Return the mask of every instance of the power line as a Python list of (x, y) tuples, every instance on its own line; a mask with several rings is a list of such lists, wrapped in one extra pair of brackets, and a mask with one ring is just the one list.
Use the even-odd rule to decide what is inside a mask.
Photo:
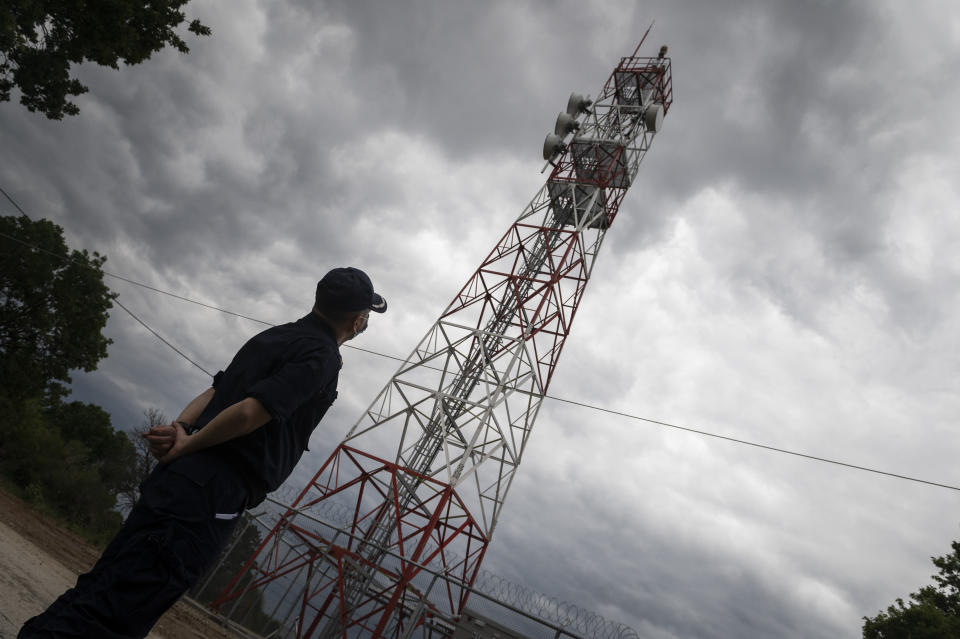
[(259, 319), (245, 315), (195, 300), (167, 291), (115, 274), (103, 271), (105, 275), (124, 281), (149, 290), (210, 309), (269, 326), (275, 326), (275, 324)]
[[(118, 296), (115, 296), (112, 301), (161, 341), (189, 362), (212, 378), (213, 374), (208, 371), (162, 336), (128, 308), (119, 301)], [(85, 266), (89, 265), (69, 256), (65, 257), (41, 247), (30, 244), (0, 231), (0, 236), (32, 249), (40, 251), (62, 260)], [(28, 220), (32, 220), (4, 189), (0, 186), (0, 191), (18, 210)], [(122, 280), (130, 282), (158, 292), (164, 292), (144, 284), (141, 284), (120, 276), (113, 276)], [(230, 312), (198, 302), (194, 302), (222, 312)]]
[[(149, 290), (210, 309), (238, 317), (270, 326), (275, 326), (272, 323), (256, 318), (245, 315), (196, 300), (185, 297), (172, 292), (157, 288), (141, 282), (113, 273), (100, 269), (103, 274), (140, 287)], [(55, 257), (76, 263), (81, 263), (68, 257), (66, 258), (46, 249), (30, 244), (10, 235), (0, 232), (0, 236), (29, 248), (43, 252)], [(30, 218), (24, 214), (24, 216)]]
[(0, 191), (13, 205), (23, 216), (29, 218), (29, 217), (23, 210), (4, 189), (0, 186)]
[(640, 421), (714, 438), (794, 456), (867, 472), (948, 489), (960, 492), (960, 487), (931, 481), (904, 475), (807, 454), (767, 445), (673, 424), (572, 400), (548, 395), (544, 397), (557, 401)]
[[(584, 402), (577, 401), (551, 395), (544, 395), (544, 398), (559, 402), (635, 420), (722, 440), (816, 461), (900, 479), (948, 489), (960, 492), (960, 487), (931, 481), (863, 466), (799, 452), (741, 439), (683, 426), (610, 409)], [(407, 361), (399, 357), (353, 346), (346, 346), (382, 357), (402, 362)], [(426, 366), (434, 370), (443, 370), (438, 368)]]
[(126, 312), (135, 320), (160, 340), (196, 367), (212, 378), (213, 374), (208, 371), (159, 334), (129, 309), (121, 303), (115, 297), (113, 302)]
[[(610, 409), (586, 403), (545, 394), (544, 398), (622, 417), (722, 440), (829, 464), (956, 491), (960, 492), (960, 487), (922, 479), (849, 463), (722, 435)], [(122, 276), (103, 271), (104, 274), (140, 287), (190, 303), (269, 326), (277, 326), (270, 322), (225, 309), (154, 287)], [(134, 319), (164, 343), (200, 370), (212, 377), (212, 374), (168, 341), (118, 301), (113, 300)], [(346, 347), (396, 361), (405, 362), (403, 358), (351, 345), (345, 343)], [(62, 257), (43, 248), (31, 245), (7, 234), (0, 232), (0, 236), (36, 250), (42, 251), (62, 259)], [(25, 217), (29, 217), (1, 187), (3, 193)]]
[[(272, 327), (277, 326), (274, 323), (193, 299), (100, 269), (103, 274), (154, 292), (209, 309)], [(29, 248), (43, 252), (60, 259), (64, 259), (78, 263), (70, 257), (66, 258), (53, 252), (4, 233), (0, 231), (0, 236)], [(406, 360), (402, 358), (389, 355), (349, 344), (344, 344), (349, 348), (402, 362)], [(153, 330), (148, 327), (142, 320), (134, 316), (135, 319), (156, 334)], [(122, 306), (129, 314), (129, 310)], [(158, 334), (158, 338), (163, 339)]]

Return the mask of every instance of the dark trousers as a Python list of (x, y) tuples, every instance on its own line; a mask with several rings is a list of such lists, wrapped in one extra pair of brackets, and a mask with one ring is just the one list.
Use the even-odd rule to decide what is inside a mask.
[(44, 638), (132, 639), (145, 637), (159, 618), (188, 589), (194, 585), (220, 553), (238, 520), (234, 516), (243, 510), (247, 495), (241, 478), (212, 453), (202, 451), (158, 468), (141, 484), (141, 496), (122, 527), (91, 571), (79, 577), (75, 586), (62, 595), (43, 613), (27, 621), (17, 639)]

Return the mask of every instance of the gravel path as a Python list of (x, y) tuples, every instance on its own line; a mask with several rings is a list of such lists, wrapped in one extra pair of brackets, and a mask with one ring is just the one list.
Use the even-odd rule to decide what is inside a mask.
[[(79, 573), (88, 570), (99, 556), (99, 552), (79, 537), (31, 509), (19, 500), (0, 490), (0, 639), (13, 639), (25, 621), (43, 610), (68, 588), (73, 586)], [(235, 639), (239, 636), (227, 630), (214, 621), (204, 612), (187, 603), (181, 601), (163, 616), (147, 639)]]
[[(12, 639), (26, 620), (42, 611), (52, 601), (75, 583), (77, 574), (63, 565), (49, 554), (35, 545), (8, 526), (0, 522), (0, 620), (0, 637)], [(152, 639), (163, 639), (162, 635), (155, 632), (148, 635)]]

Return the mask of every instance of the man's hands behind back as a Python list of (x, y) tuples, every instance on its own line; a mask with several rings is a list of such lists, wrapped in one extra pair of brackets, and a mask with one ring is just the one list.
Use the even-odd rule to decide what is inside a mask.
[(181, 426), (175, 423), (165, 425), (157, 425), (152, 427), (142, 435), (149, 443), (149, 453), (162, 462), (162, 458), (166, 456), (176, 441), (178, 436), (177, 429), (182, 433), (184, 432)]

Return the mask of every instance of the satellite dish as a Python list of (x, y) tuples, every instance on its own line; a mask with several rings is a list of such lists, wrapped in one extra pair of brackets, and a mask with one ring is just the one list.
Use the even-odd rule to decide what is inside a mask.
[(555, 134), (551, 133), (546, 136), (543, 147), (543, 159), (549, 162), (555, 156), (563, 151), (565, 147), (560, 137)]
[(567, 103), (566, 112), (575, 118), (580, 113), (589, 113), (588, 107), (592, 104), (592, 101), (577, 93), (571, 93)]
[(573, 116), (565, 112), (561, 112), (558, 116), (556, 120), (554, 132), (557, 136), (563, 137), (579, 128), (579, 125)]
[(655, 133), (659, 131), (662, 125), (664, 114), (662, 104), (652, 104), (647, 106), (643, 113), (643, 122), (646, 129)]

